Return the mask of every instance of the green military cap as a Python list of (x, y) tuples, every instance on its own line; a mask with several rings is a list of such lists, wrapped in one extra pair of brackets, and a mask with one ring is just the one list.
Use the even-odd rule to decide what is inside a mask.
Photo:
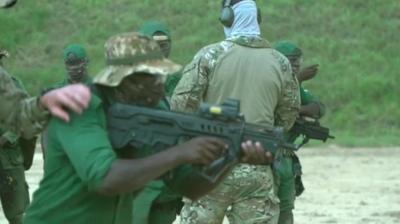
[(107, 67), (100, 72), (94, 79), (94, 83), (112, 87), (118, 86), (124, 78), (135, 73), (145, 73), (164, 76), (177, 72), (182, 67), (169, 60), (164, 57), (158, 44), (147, 36), (136, 32), (132, 32), (130, 33), (124, 33), (111, 37), (105, 44)]
[(74, 64), (82, 62), (87, 60), (87, 54), (85, 50), (81, 45), (77, 44), (70, 44), (64, 49), (63, 56), (65, 62), (67, 63)]
[(274, 47), (275, 49), (284, 55), (288, 57), (291, 56), (302, 56), (302, 51), (298, 46), (293, 43), (289, 41), (281, 41), (274, 45)]
[(158, 38), (162, 38), (164, 37), (160, 36), (153, 37), (155, 33), (160, 32), (165, 34), (165, 41), (166, 40), (171, 39), (171, 33), (167, 25), (161, 22), (155, 21), (151, 21), (146, 23), (139, 29), (139, 32), (147, 36), (153, 38), (157, 38), (154, 40), (164, 40), (164, 39), (156, 39)]

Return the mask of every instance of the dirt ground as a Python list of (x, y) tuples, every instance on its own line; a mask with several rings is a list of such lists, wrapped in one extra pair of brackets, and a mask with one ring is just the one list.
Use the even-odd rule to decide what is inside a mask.
[[(400, 224), (400, 148), (340, 148), (332, 145), (321, 148), (305, 148), (299, 153), (303, 166), (304, 176), (303, 178), (306, 190), (302, 196), (296, 200), (295, 224), (325, 223), (330, 224)], [(36, 154), (33, 168), (27, 174), (27, 179), (32, 193), (37, 187), (42, 174), (42, 165), (41, 154)], [(7, 223), (1, 211), (0, 218), (0, 224)]]

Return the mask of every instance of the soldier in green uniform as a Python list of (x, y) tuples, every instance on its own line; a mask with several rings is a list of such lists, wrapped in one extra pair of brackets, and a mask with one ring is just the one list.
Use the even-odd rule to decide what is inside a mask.
[[(138, 191), (152, 180), (159, 177), (168, 171), (184, 164), (209, 164), (220, 156), (227, 147), (226, 143), (219, 139), (211, 137), (198, 137), (143, 158), (137, 158), (126, 151), (116, 151), (112, 148), (107, 132), (106, 113), (111, 105), (115, 103), (132, 104), (149, 107), (156, 107), (164, 94), (164, 82), (166, 75), (175, 72), (178, 66), (162, 56), (161, 51), (157, 43), (145, 36), (138, 33), (126, 33), (112, 36), (105, 45), (107, 61), (107, 66), (94, 78), (92, 87), (93, 96), (88, 109), (81, 115), (71, 114), (72, 120), (68, 123), (56, 118), (51, 119), (49, 126), (49, 137), (44, 170), (44, 176), (38, 189), (34, 194), (32, 203), (25, 214), (24, 224), (70, 223), (83, 224), (91, 223), (102, 224), (124, 224), (132, 222), (132, 204), (134, 196), (132, 192)], [(262, 148), (245, 144), (243, 148), (245, 158), (253, 158), (266, 151)], [(135, 152), (143, 152), (147, 151), (146, 147), (135, 150)]]
[(93, 223), (102, 224), (132, 223), (132, 207), (133, 197), (132, 192), (139, 190), (150, 181), (160, 176), (167, 171), (183, 164), (207, 164), (215, 159), (226, 147), (224, 142), (218, 139), (209, 137), (200, 137), (153, 155), (139, 159), (134, 159), (120, 154), (112, 149), (108, 137), (106, 127), (106, 112), (108, 107), (116, 102), (155, 107), (163, 95), (163, 81), (166, 75), (175, 72), (178, 66), (163, 57), (160, 49), (156, 42), (145, 36), (135, 33), (124, 33), (110, 38), (106, 44), (107, 67), (95, 77), (92, 89), (94, 93), (88, 109), (80, 116), (71, 113), (71, 123), (66, 123), (54, 117), (49, 124), (49, 137), (43, 179), (40, 183), (39, 189), (34, 193), (32, 204), (28, 209), (23, 223), (27, 224), (66, 223), (71, 222), (79, 224)]
[[(55, 89), (61, 88), (70, 84), (82, 83), (86, 85), (90, 85), (92, 81), (91, 77), (88, 74), (88, 70), (87, 68), (89, 61), (86, 51), (81, 45), (77, 44), (70, 44), (64, 49), (63, 54), (63, 59), (67, 73), (67, 75), (65, 79), (51, 87), (42, 92), (44, 93), (49, 91)], [(48, 132), (46, 128), (41, 135), (41, 143), (43, 154), (43, 159), (45, 156), (45, 151), (47, 146), (47, 142)]]
[(169, 58), (169, 57), (171, 50), (172, 45), (171, 34), (169, 27), (165, 24), (161, 22), (157, 21), (150, 21), (146, 23), (139, 29), (139, 32), (151, 38), (158, 43), (164, 56), (164, 57)]
[[(156, 180), (149, 183), (135, 198), (133, 205), (133, 224), (170, 224), (174, 221), (182, 206), (182, 197), (172, 191), (160, 180)], [(139, 32), (151, 38), (157, 42), (166, 58), (170, 55), (171, 45), (171, 34), (169, 28), (163, 23), (155, 21), (145, 23), (140, 29)], [(177, 84), (171, 84), (171, 82), (178, 81), (177, 76), (182, 73), (178, 72), (171, 75), (169, 75), (165, 83), (166, 95), (172, 94), (171, 93), (169, 86)], [(169, 110), (169, 103), (165, 100), (163, 100), (158, 107), (164, 110)]]
[(64, 81), (63, 84), (83, 83), (87, 84), (91, 84), (91, 79), (88, 73), (88, 66), (89, 60), (85, 49), (81, 45), (77, 44), (69, 44), (64, 50), (63, 56), (65, 65), (67, 72), (67, 77)]
[[(157, 21), (151, 21), (146, 23), (140, 28), (139, 32), (140, 32), (152, 38), (158, 43), (163, 52), (164, 56), (168, 58), (170, 54), (172, 45), (171, 33), (169, 27), (165, 24), (161, 22)], [(174, 89), (177, 84), (181, 78), (182, 74), (181, 70), (173, 74), (169, 75), (165, 83), (166, 96), (171, 97)]]
[[(29, 203), (29, 196), (28, 187), (25, 180), (25, 173), (24, 155), (22, 151), (21, 138), (17, 135), (9, 131), (1, 130), (0, 128), (0, 168), (2, 171), (0, 177), (0, 198), (4, 213), (10, 224), (22, 224), (22, 218), (25, 210)], [(16, 87), (20, 89), (21, 93), (28, 95), (23, 87), (21, 82), (14, 77), (11, 77), (13, 80)], [(2, 63), (2, 58), (9, 56), (7, 51), (3, 50), (0, 50), (0, 66)], [(34, 148), (25, 149), (34, 152)], [(35, 141), (34, 138), (32, 143), (34, 147)], [(31, 157), (26, 159), (31, 161)], [(33, 156), (33, 152), (30, 155)]]
[[(293, 154), (294, 155), (287, 155), (281, 160), (281, 165), (277, 171), (279, 185), (278, 196), (280, 200), (280, 209), (279, 224), (293, 224), (294, 222), (293, 213), (295, 197), (302, 193), (302, 182), (297, 182), (302, 180), (294, 177), (301, 174), (297, 168), (300, 166), (297, 156)], [(292, 42), (284, 41), (280, 41), (273, 47), (288, 58), (291, 64), (293, 73), (298, 79), (300, 83), (306, 80), (313, 78), (318, 72), (318, 65), (312, 65), (301, 70), (302, 50)], [(322, 117), (325, 112), (325, 106), (305, 88), (301, 86), (300, 91), (301, 101), (301, 105), (299, 113), (302, 116), (312, 117), (318, 119)]]

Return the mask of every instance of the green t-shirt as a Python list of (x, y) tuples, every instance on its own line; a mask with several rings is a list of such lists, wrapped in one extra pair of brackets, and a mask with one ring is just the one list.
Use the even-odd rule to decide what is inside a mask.
[(165, 81), (165, 86), (166, 96), (171, 97), (177, 85), (182, 77), (182, 71), (180, 71), (168, 76), (166, 82)]
[(24, 222), (26, 224), (46, 224), (63, 223), (86, 224), (90, 223), (103, 224), (118, 224), (129, 223), (132, 217), (132, 194), (113, 196), (103, 196), (96, 191), (101, 185), (112, 164), (117, 157), (110, 144), (106, 129), (106, 118), (100, 99), (93, 94), (89, 108), (82, 115), (72, 114), (70, 122), (66, 123), (53, 117), (48, 126), (49, 133), (48, 146), (45, 159), (44, 176), (40, 183), (39, 188), (34, 194), (32, 204), (27, 210)]
[(315, 102), (319, 100), (308, 90), (301, 86), (300, 89), (300, 95), (301, 101), (301, 105), (306, 105), (312, 102)]

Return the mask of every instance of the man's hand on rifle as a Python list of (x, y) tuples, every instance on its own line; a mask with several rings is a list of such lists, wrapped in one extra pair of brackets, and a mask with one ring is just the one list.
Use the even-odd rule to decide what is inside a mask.
[(243, 156), (241, 160), (241, 162), (256, 165), (260, 165), (271, 164), (273, 161), (273, 156), (269, 151), (264, 149), (262, 145), (258, 142), (254, 143), (250, 141), (247, 141), (242, 143)]
[(215, 160), (221, 156), (225, 150), (227, 150), (228, 146), (225, 142), (217, 138), (211, 137), (197, 137), (179, 145), (175, 146), (173, 151), (176, 155), (178, 159), (185, 163), (195, 164), (208, 165)]

